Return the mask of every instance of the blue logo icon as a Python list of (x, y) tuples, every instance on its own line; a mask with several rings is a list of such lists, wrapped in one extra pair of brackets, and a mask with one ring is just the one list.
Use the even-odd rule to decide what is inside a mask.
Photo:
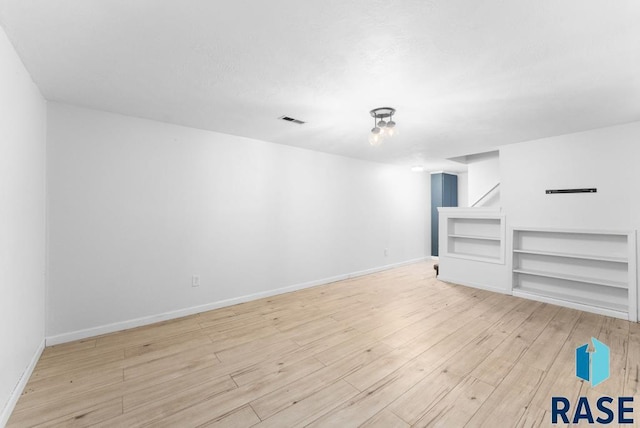
[(609, 378), (610, 372), (610, 350), (608, 346), (592, 337), (594, 351), (588, 352), (588, 343), (580, 346), (576, 350), (576, 376), (581, 379), (590, 382), (592, 387), (596, 386)]

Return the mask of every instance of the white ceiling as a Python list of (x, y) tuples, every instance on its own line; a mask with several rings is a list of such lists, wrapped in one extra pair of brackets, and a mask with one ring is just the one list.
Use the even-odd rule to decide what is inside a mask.
[[(153, 0), (0, 0), (0, 22), (47, 99), (374, 161), (404, 164), (423, 163), (433, 169), (456, 169), (440, 159), (489, 150), (499, 145), (640, 120), (640, 2), (636, 0), (535, 0), (502, 1), (446, 0), (269, 1)], [(395, 106), (399, 134), (375, 149), (366, 140), (373, 123), (368, 110), (381, 106)], [(309, 122), (300, 126), (276, 119), (284, 114)]]

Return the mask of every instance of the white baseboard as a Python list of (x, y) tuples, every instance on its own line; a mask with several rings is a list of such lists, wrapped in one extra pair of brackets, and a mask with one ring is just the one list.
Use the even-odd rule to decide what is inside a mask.
[(43, 339), (36, 350), (29, 364), (25, 369), (4, 407), (0, 413), (0, 427), (4, 427), (7, 423), (26, 385), (32, 374), (45, 347), (45, 340)]
[(45, 345), (49, 346), (74, 341), (123, 330), (142, 326), (195, 314), (264, 298), (347, 279), (361, 276), (410, 264), (428, 260), (429, 256), (410, 260), (340, 275), (271, 290), (191, 307), (168, 312), (100, 326), (47, 337)]
[(479, 283), (449, 279), (441, 275), (438, 275), (437, 279), (444, 282), (476, 288), (499, 293), (510, 295), (512, 294), (511, 290), (501, 289), (503, 288), (494, 287)]

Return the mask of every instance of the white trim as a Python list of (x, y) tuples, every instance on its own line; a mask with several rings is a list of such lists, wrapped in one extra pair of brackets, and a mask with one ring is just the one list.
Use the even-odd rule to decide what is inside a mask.
[(452, 213), (456, 215), (468, 214), (473, 215), (485, 213), (490, 214), (502, 214), (502, 207), (437, 207), (438, 212), (443, 213)]
[(629, 251), (631, 256), (628, 261), (628, 281), (629, 315), (629, 321), (636, 322), (638, 321), (638, 298), (637, 262), (637, 251), (636, 232), (635, 230), (629, 233), (628, 238)]
[(27, 367), (25, 369), (4, 407), (0, 413), (0, 427), (4, 427), (7, 423), (22, 393), (36, 366), (45, 347), (45, 339), (43, 338)]
[(50, 346), (128, 329), (195, 314), (254, 300), (286, 293), (347, 279), (361, 276), (431, 259), (429, 256), (354, 272), (293, 285), (276, 289), (233, 298), (177, 310), (163, 313), (100, 326), (46, 337), (46, 345)]
[(484, 284), (467, 281), (462, 281), (449, 279), (440, 275), (436, 278), (441, 281), (456, 285), (466, 286), (481, 289), (488, 291), (495, 292), (503, 294), (512, 295), (511, 290), (508, 290), (501, 288), (490, 286)]

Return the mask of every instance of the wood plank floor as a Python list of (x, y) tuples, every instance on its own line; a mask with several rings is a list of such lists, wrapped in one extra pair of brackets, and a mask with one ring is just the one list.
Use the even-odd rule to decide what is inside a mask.
[[(436, 281), (431, 263), (425, 262), (148, 326), (46, 348), (10, 420), (9, 427), (54, 426), (153, 427), (265, 427), (328, 426), (332, 427), (483, 426), (549, 426), (550, 396), (563, 395), (576, 401), (578, 396), (633, 395), (639, 403), (640, 327), (625, 321)], [(574, 376), (574, 348), (588, 342), (593, 335), (611, 347), (611, 378), (593, 390)]]

